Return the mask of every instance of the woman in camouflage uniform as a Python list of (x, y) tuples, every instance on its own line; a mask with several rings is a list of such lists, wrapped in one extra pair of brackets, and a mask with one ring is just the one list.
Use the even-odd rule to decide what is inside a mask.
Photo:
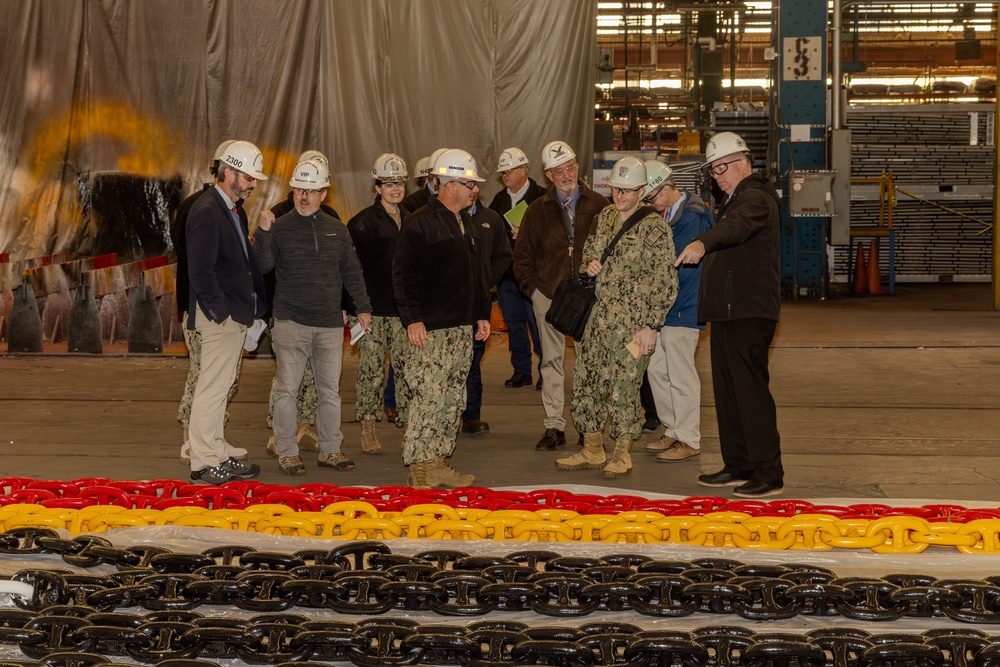
[[(571, 404), (572, 415), (577, 427), (584, 435), (584, 449), (576, 455), (556, 460), (557, 468), (564, 470), (602, 469), (606, 478), (624, 477), (631, 469), (630, 449), (641, 434), (639, 388), (660, 327), (676, 296), (678, 287), (672, 238), (667, 222), (652, 209), (640, 205), (647, 181), (645, 166), (641, 160), (628, 156), (614, 164), (610, 181), (614, 203), (600, 213), (585, 244), (581, 270), (596, 278), (596, 302), (582, 339), (578, 344)], [(615, 440), (615, 451), (608, 462), (603, 443), (603, 428), (610, 419), (610, 436)], [(603, 265), (600, 257), (623, 228), (624, 233)]]

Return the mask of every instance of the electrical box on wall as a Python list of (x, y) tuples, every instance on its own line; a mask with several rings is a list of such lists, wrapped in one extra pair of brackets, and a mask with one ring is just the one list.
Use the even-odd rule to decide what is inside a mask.
[(815, 170), (811, 171), (789, 171), (788, 204), (788, 214), (793, 217), (832, 217), (835, 213), (833, 194), (834, 171), (826, 171)]

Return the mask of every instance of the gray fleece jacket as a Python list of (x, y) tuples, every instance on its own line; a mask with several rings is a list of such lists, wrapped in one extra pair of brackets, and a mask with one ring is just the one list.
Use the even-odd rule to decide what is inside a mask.
[(372, 309), (365, 287), (362, 270), (346, 227), (342, 222), (320, 211), (312, 216), (304, 217), (294, 210), (276, 219), (268, 231), (258, 229), (255, 234), (253, 247), (255, 256), (263, 272), (275, 270), (276, 287), (272, 313), (276, 319), (293, 321), (306, 326), (336, 328), (343, 326), (341, 299), (343, 288), (349, 293), (359, 313), (370, 313)]

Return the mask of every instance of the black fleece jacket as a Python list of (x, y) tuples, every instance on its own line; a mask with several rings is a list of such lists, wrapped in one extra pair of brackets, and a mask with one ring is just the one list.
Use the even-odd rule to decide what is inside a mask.
[(490, 260), (483, 257), (483, 244), (480, 238), (481, 227), (473, 223), (466, 210), (460, 213), (465, 231), (463, 235), (454, 213), (434, 198), (404, 221), (393, 258), (393, 290), (397, 308), (404, 327), (421, 321), (428, 331), (475, 324), (476, 320), (488, 320), (490, 312), (488, 289), (483, 283), (483, 263)]
[(392, 264), (400, 232), (395, 222), (381, 204), (381, 198), (376, 196), (375, 203), (361, 211), (350, 220), (347, 225), (364, 274), (365, 285), (372, 304), (372, 314), (377, 316), (392, 317), (399, 317), (393, 293), (392, 280)]

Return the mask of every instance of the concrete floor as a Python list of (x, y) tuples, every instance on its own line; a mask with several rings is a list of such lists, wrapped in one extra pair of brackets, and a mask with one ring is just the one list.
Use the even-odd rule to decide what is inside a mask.
[[(840, 296), (824, 302), (786, 302), (771, 356), (772, 389), (777, 403), (786, 475), (786, 498), (827, 499), (927, 499), (983, 502), (999, 506), (997, 450), (1000, 444), (1000, 313), (992, 312), (989, 284), (900, 285), (896, 296), (855, 299)], [(104, 356), (0, 356), (0, 446), (4, 451), (0, 475), (58, 479), (99, 476), (121, 479), (186, 478), (187, 470), (177, 459), (182, 430), (174, 417), (187, 370), (187, 358), (175, 356), (117, 356), (108, 348)], [(607, 492), (667, 493), (683, 496), (708, 494), (695, 477), (721, 467), (706, 336), (696, 357), (703, 381), (703, 455), (685, 462), (664, 465), (637, 447), (632, 475), (620, 480), (604, 480), (599, 471), (559, 472), (552, 463), (562, 452), (536, 452), (533, 445), (543, 432), (541, 398), (532, 388), (506, 389), (502, 384), (511, 372), (502, 336), (489, 348), (483, 363), (485, 389), (483, 417), (492, 426), (489, 435), (460, 437), (453, 463), (460, 471), (475, 473), (478, 485), (547, 487), (577, 484), (608, 486)], [(383, 422), (377, 428), (386, 454), (376, 457), (360, 454), (358, 425), (345, 421), (345, 449), (358, 463), (350, 474), (320, 470), (308, 455), (306, 476), (293, 478), (282, 475), (263, 449), (269, 435), (265, 422), (273, 359), (246, 359), (226, 434), (232, 443), (246, 447), (263, 469), (260, 481), (290, 484), (324, 481), (345, 485), (404, 484), (407, 476), (398, 453), (401, 431)], [(345, 420), (353, 417), (355, 352), (347, 352), (342, 383)], [(567, 354), (567, 378), (571, 373), (575, 356)]]

